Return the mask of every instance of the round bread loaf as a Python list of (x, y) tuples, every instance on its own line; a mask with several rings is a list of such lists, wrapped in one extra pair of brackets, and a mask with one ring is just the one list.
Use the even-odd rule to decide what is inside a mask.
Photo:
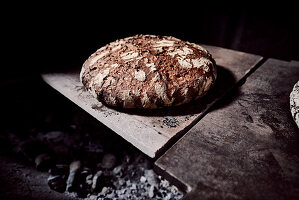
[(216, 64), (209, 52), (197, 44), (186, 42), (170, 36), (137, 35), (135, 36), (121, 39), (104, 46), (91, 55), (84, 63), (80, 75), (80, 79), (84, 86), (97, 98), (108, 105), (126, 108), (147, 108), (152, 109), (167, 106), (174, 106), (183, 104), (199, 98), (206, 94), (215, 82), (216, 78)]
[(292, 116), (296, 123), (299, 129), (299, 80), (294, 86), (292, 92), (290, 94), (290, 107)]

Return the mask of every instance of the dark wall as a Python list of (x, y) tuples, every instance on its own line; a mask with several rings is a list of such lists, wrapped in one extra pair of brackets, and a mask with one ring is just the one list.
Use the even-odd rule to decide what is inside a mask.
[(134, 7), (119, 5), (115, 7), (116, 2), (112, 2), (112, 5), (95, 5), (79, 6), (75, 9), (67, 7), (44, 5), (40, 7), (20, 8), (9, 13), (4, 19), (4, 38), (6, 55), (5, 60), (10, 62), (6, 68), (7, 72), (4, 79), (9, 79), (13, 77), (34, 74), (47, 70), (56, 70), (62, 68), (80, 67), (86, 58), (98, 48), (116, 39), (137, 34), (147, 34), (170, 35), (193, 42), (207, 44), (229, 48), (261, 55), (267, 57), (272, 57), (285, 60), (299, 60), (298, 48), (299, 44), (298, 40), (299, 15), (294, 10), (292, 5), (280, 6), (273, 8), (267, 6), (257, 9), (252, 9), (256, 6), (242, 5), (238, 7), (228, 6), (213, 6), (190, 4), (180, 4), (170, 7), (156, 3), (149, 6), (145, 4)]

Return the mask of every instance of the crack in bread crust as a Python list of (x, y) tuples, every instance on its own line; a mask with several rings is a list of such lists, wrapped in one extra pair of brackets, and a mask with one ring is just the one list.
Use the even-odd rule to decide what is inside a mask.
[(152, 109), (167, 106), (174, 106), (186, 103), (204, 96), (207, 92), (215, 83), (217, 74), (216, 68), (216, 64), (210, 53), (202, 47), (194, 43), (186, 42), (170, 36), (138, 35), (121, 39), (106, 45), (99, 49), (86, 60), (82, 67), (80, 75), (80, 80), (85, 87), (95, 96), (100, 100), (111, 106), (116, 106), (126, 108), (147, 108)]

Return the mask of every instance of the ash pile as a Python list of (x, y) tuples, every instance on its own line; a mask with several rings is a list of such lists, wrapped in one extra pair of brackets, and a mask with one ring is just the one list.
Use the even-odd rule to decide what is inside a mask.
[(71, 118), (65, 120), (65, 116), (58, 113), (48, 114), (42, 118), (40, 123), (34, 127), (11, 129), (7, 130), (5, 136), (10, 145), (13, 152), (31, 164), (35, 166), (37, 170), (44, 171), (49, 173), (48, 184), (51, 189), (71, 197), (82, 199), (90, 199), (94, 200), (101, 199), (172, 199), (174, 200), (183, 198), (183, 194), (173, 185), (154, 172), (152, 161), (147, 157), (103, 125), (83, 112), (81, 111), (72, 114)]

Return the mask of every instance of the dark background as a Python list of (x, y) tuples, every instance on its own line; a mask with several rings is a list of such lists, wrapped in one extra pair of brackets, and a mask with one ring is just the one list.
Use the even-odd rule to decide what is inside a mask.
[[(0, 159), (2, 163), (6, 163), (7, 159), (2, 159), (3, 155), (10, 157), (10, 147), (3, 137), (9, 130), (14, 130), (21, 135), (32, 134), (27, 129), (37, 126), (44, 121), (43, 115), (52, 114), (60, 119), (62, 125), (72, 114), (71, 109), (78, 109), (77, 107), (44, 83), (40, 78), (40, 73), (47, 71), (53, 71), (64, 69), (80, 68), (89, 55), (102, 46), (117, 39), (138, 34), (146, 34), (169, 35), (192, 42), (218, 46), (284, 60), (299, 60), (299, 53), (298, 49), (299, 43), (299, 13), (296, 6), (283, 1), (276, 5), (269, 4), (263, 5), (259, 2), (242, 3), (242, 5), (228, 4), (219, 5), (216, 1), (211, 4), (192, 4), (182, 1), (164, 5), (159, 2), (147, 1), (142, 3), (127, 4), (127, 2), (120, 6), (118, 2), (113, 2), (109, 5), (99, 4), (92, 4), (80, 5), (73, 2), (67, 5), (55, 4), (34, 4), (13, 2), (12, 5), (1, 5), (0, 19), (1, 43), (1, 73), (0, 84), (1, 96), (0, 100), (1, 108), (0, 145)], [(11, 187), (7, 194), (14, 194), (19, 195), (21, 200), (24, 195), (18, 188), (19, 185), (26, 185), (21, 182), (17, 185), (13, 182), (3, 189)], [(9, 180), (14, 179), (5, 175), (5, 171), (1, 171), (2, 177)]]
[(243, 3), (239, 5), (226, 3), (221, 6), (215, 2), (211, 5), (200, 2), (200, 4), (191, 4), (187, 2), (173, 2), (169, 4), (162, 4), (158, 2), (147, 2), (130, 4), (126, 3), (111, 2), (110, 5), (98, 4), (89, 4), (83, 5), (74, 3), (66, 5), (39, 5), (35, 4), (31, 5), (10, 5), (2, 18), (2, 25), (3, 41), (4, 59), (8, 64), (3, 65), (2, 84), (10, 80), (35, 76), (44, 71), (52, 71), (71, 68), (80, 68), (89, 55), (102, 46), (117, 39), (138, 34), (146, 34), (169, 35), (188, 41), (218, 46), (284, 60), (299, 60), (298, 48), (299, 44), (298, 34), (299, 16), (295, 6), (286, 2), (280, 2), (276, 5), (270, 4), (263, 5), (259, 2)]

